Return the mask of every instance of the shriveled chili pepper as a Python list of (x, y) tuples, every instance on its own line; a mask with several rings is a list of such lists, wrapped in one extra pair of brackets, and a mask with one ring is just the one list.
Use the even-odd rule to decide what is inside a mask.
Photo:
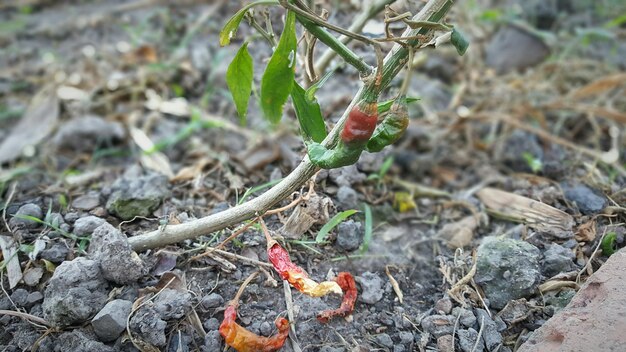
[(268, 258), (273, 265), (275, 269), (283, 280), (287, 280), (291, 285), (299, 291), (307, 295), (314, 297), (320, 297), (330, 293), (342, 294), (341, 288), (337, 282), (329, 281), (318, 283), (309, 278), (308, 274), (300, 267), (294, 264), (290, 259), (288, 252), (275, 241), (268, 247)]
[(307, 147), (309, 158), (313, 164), (325, 169), (329, 169), (336, 168), (353, 164), (357, 162), (368, 141), (376, 128), (378, 117), (377, 103), (373, 99), (364, 99), (352, 108), (340, 134), (340, 139), (335, 148), (330, 149), (318, 143), (309, 143)]
[(344, 317), (349, 315), (353, 311), (357, 296), (357, 290), (354, 278), (349, 272), (340, 272), (336, 278), (336, 281), (342, 289), (344, 295), (340, 308), (333, 310), (326, 310), (321, 312), (317, 315), (317, 319), (322, 323), (327, 323), (332, 318), (336, 316)]
[(289, 334), (289, 324), (288, 320), (282, 317), (278, 317), (275, 322), (278, 332), (277, 334), (270, 337), (259, 336), (253, 333), (236, 323), (237, 313), (237, 309), (239, 298), (245, 287), (256, 275), (256, 273), (247, 278), (240, 288), (235, 297), (229, 304), (224, 313), (224, 319), (219, 328), (220, 335), (225, 339), (226, 344), (239, 352), (271, 352), (280, 350), (283, 346)]
[(372, 136), (368, 142), (366, 148), (367, 151), (372, 152), (379, 152), (385, 147), (396, 142), (404, 133), (408, 126), (409, 120), (406, 95), (401, 95), (396, 98), (384, 120), (377, 126)]
[(334, 281), (327, 281), (319, 283), (309, 278), (308, 274), (303, 269), (292, 262), (287, 251), (281, 247), (279, 243), (271, 238), (264, 222), (261, 219), (260, 223), (267, 241), (267, 248), (268, 258), (281, 278), (289, 282), (296, 289), (301, 292), (312, 297), (320, 297), (330, 293), (342, 294), (342, 290), (338, 283)]

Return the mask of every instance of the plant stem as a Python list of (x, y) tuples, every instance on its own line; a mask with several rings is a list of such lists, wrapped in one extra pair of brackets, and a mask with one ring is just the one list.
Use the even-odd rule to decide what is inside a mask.
[(368, 76), (373, 70), (362, 58), (353, 52), (343, 43), (325, 29), (306, 19), (298, 15), (297, 17), (299, 22), (314, 36), (320, 41), (322, 42), (344, 59), (349, 64), (357, 69), (362, 76)]
[[(297, 190), (317, 172), (318, 168), (309, 161), (306, 155), (302, 162), (286, 177), (278, 184), (260, 196), (250, 201), (218, 213), (178, 225), (169, 225), (160, 229), (129, 238), (129, 243), (136, 252), (171, 244), (209, 234), (240, 223), (253, 217), (262, 215), (274, 205), (287, 197)], [(329, 146), (335, 142), (353, 106), (359, 102), (364, 95), (380, 93), (400, 71), (406, 63), (408, 55), (408, 50), (399, 45), (395, 45), (384, 61), (382, 79), (379, 86), (374, 82), (369, 82), (358, 91), (338, 122), (323, 142), (324, 145)], [(450, 8), (453, 0), (430, 0), (424, 7), (412, 20), (419, 21), (440, 21)], [(407, 30), (402, 37), (414, 36), (418, 34), (427, 35), (431, 29), (423, 28), (419, 30)], [(417, 39), (409, 44), (413, 45), (417, 44)], [(333, 37), (337, 43), (341, 43), (337, 39)]]

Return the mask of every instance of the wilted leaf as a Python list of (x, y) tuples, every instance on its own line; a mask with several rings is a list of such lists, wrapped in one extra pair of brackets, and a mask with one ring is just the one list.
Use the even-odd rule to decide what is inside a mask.
[(282, 116), (283, 106), (291, 92), (293, 87), (296, 62), (296, 56), (297, 40), (295, 30), (295, 13), (288, 11), (283, 32), (276, 49), (271, 58), (262, 77), (261, 88), (261, 105), (266, 118), (272, 123), (275, 124), (279, 122)]
[(393, 206), (398, 212), (402, 213), (418, 208), (411, 194), (406, 192), (396, 192), (394, 196), (394, 201)]
[(220, 45), (223, 46), (230, 44), (230, 39), (235, 36), (240, 23), (249, 9), (255, 6), (262, 5), (279, 5), (279, 0), (260, 0), (251, 3), (245, 6), (241, 9), (233, 16), (227, 21), (219, 36), (220, 40)]
[(28, 108), (19, 122), (13, 129), (0, 145), (0, 164), (16, 159), (20, 157), (25, 148), (30, 146), (33, 147), (43, 140), (55, 127), (58, 120), (60, 110), (59, 103), (56, 92), (48, 87), (43, 89), (34, 96)]
[(304, 89), (294, 81), (294, 85), (291, 94), (292, 100), (298, 120), (304, 136), (308, 139), (309, 138), (318, 143), (322, 142), (327, 135), (326, 128), (319, 104), (315, 99), (311, 100), (307, 99), (307, 95)]
[(232, 61), (229, 66), (226, 75), (226, 82), (232, 94), (238, 113), (241, 125), (245, 125), (246, 121), (246, 117), (249, 98), (252, 90), (253, 74), (253, 61), (250, 55), (247, 47), (249, 43), (245, 42), (241, 47)]
[(452, 31), (450, 39), (451, 44), (456, 48), (458, 54), (462, 56), (466, 51), (469, 46), (469, 42), (468, 40), (464, 35), (464, 34), (455, 27)]

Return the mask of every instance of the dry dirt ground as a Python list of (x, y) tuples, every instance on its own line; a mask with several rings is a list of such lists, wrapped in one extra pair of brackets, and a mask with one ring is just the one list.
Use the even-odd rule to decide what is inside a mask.
[[(178, 244), (137, 253), (128, 248), (127, 238), (168, 225), (187, 222), (250, 200), (287, 175), (301, 161), (304, 149), (292, 107), (288, 107), (280, 127), (271, 127), (263, 120), (256, 98), (251, 100), (247, 126), (240, 126), (224, 74), (239, 45), (254, 32), (244, 22), (231, 46), (219, 47), (217, 36), (226, 19), (242, 6), (239, 1), (189, 2), (175, 5), (160, 1), (40, 1), (0, 3), (0, 242), (1, 248), (0, 351), (85, 351), (222, 351), (225, 344), (217, 331), (226, 305), (249, 274), (261, 270), (261, 275), (246, 288), (239, 309), (239, 323), (258, 335), (272, 335), (276, 316), (288, 316), (295, 327), (284, 351), (514, 351), (574, 296), (576, 290), (624, 243), (626, 199), (626, 128), (626, 31), (623, 5), (618, 1), (474, 1), (457, 3), (448, 18), (472, 38), (468, 54), (460, 58), (451, 46), (418, 52), (409, 94), (421, 99), (411, 105), (411, 124), (404, 138), (379, 154), (364, 154), (356, 166), (318, 173), (312, 192), (307, 184), (293, 198), (309, 193), (308, 200), (264, 220), (289, 251), (292, 259), (320, 282), (344, 270), (356, 276), (359, 297), (352, 316), (323, 325), (314, 318), (319, 311), (339, 306), (340, 297), (314, 299), (286, 288), (267, 262), (265, 237), (256, 223), (227, 244), (222, 255), (211, 250), (243, 224)], [(336, 121), (360, 85), (357, 72), (342, 65), (317, 95), (328, 125)], [(365, 5), (360, 2), (320, 2), (332, 9), (329, 21), (347, 27)], [(272, 50), (261, 39), (251, 42), (256, 88)], [(335, 214), (352, 208), (360, 211), (333, 229), (323, 242), (314, 241), (319, 229)], [(380, 14), (363, 29), (368, 36), (382, 36), (383, 27)], [(353, 48), (373, 63), (374, 56), (368, 48), (354, 43)], [(282, 26), (280, 9), (269, 13), (277, 30)], [(386, 95), (392, 96), (403, 80), (399, 77)]]

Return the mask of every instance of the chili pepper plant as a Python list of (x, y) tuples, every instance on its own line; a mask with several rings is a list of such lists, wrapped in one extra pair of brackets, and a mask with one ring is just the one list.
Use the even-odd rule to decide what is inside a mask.
[[(397, 13), (386, 5), (384, 9), (385, 37), (373, 38), (341, 28), (326, 21), (314, 1), (292, 0), (257, 0), (246, 5), (227, 21), (220, 35), (220, 45), (228, 45), (236, 40), (239, 27), (244, 20), (259, 34), (244, 40), (228, 68), (226, 79), (242, 125), (247, 122), (246, 116), (254, 82), (253, 60), (248, 47), (251, 40), (265, 40), (274, 50), (264, 70), (260, 84), (259, 102), (264, 116), (273, 126), (285, 120), (285, 106), (289, 100), (293, 106), (306, 150), (304, 161), (283, 183), (276, 186), (278, 197), (288, 194), (313, 175), (319, 168), (332, 169), (356, 163), (364, 150), (377, 153), (401, 137), (409, 125), (407, 90), (414, 51), (422, 48), (448, 42), (455, 46), (459, 54), (463, 54), (469, 45), (459, 30), (444, 22), (444, 17), (452, 4), (451, 0), (432, 0), (416, 15), (409, 13)], [(356, 286), (351, 273), (341, 272), (335, 280), (318, 283), (311, 279), (305, 271), (292, 262), (287, 251), (269, 235), (261, 216), (259, 218), (267, 240), (268, 258), (280, 277), (302, 293), (316, 298), (331, 293), (344, 295), (340, 309), (319, 312), (318, 320), (323, 323), (335, 316), (347, 316), (352, 312), (357, 296)], [(338, 123), (330, 130), (315, 95), (333, 71), (324, 72), (327, 61), (315, 63), (315, 45), (320, 42), (327, 46), (330, 54), (339, 55), (343, 64), (351, 65), (359, 72), (362, 86)], [(256, 350), (278, 350), (286, 340), (287, 320), (277, 319), (279, 334), (272, 338), (263, 340), (250, 334), (235, 323), (238, 295), (229, 305), (220, 331), (228, 344), (239, 351)], [(369, 64), (330, 32), (335, 32), (367, 45), (375, 55), (376, 61)], [(389, 92), (395, 99), (384, 102), (379, 98), (394, 77), (400, 73), (403, 67), (408, 68), (402, 87), (396, 92)], [(279, 36), (274, 31), (268, 12), (258, 10), (277, 6), (284, 15), (283, 28)], [(392, 23), (405, 25), (406, 29), (403, 34), (397, 35), (389, 28)], [(391, 42), (396, 44), (384, 59), (382, 43)], [(265, 210), (282, 199), (269, 199), (262, 207), (269, 205)], [(379, 1), (384, 5), (393, 1)]]

